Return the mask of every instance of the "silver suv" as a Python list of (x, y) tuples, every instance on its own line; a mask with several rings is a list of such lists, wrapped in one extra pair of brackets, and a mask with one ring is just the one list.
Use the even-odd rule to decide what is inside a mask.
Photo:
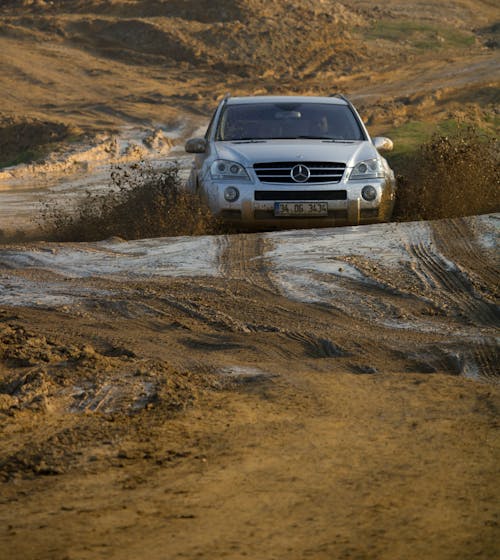
[(392, 149), (392, 143), (388, 138), (378, 137), (372, 140), (353, 105), (343, 96), (322, 97), (284, 96), (226, 97), (216, 109), (204, 138), (194, 138), (187, 141), (185, 150), (195, 155), (187, 187), (202, 197), (216, 216), (233, 225), (253, 229), (350, 225), (387, 221), (391, 217), (395, 194), (395, 175), (378, 151)]

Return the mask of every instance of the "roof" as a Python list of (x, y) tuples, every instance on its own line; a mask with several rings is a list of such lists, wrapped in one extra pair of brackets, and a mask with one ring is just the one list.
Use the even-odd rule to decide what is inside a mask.
[(266, 103), (324, 103), (340, 105), (347, 105), (347, 102), (341, 98), (337, 97), (304, 96), (247, 96), (245, 97), (230, 97), (226, 100), (228, 105), (248, 104), (249, 103), (255, 104)]

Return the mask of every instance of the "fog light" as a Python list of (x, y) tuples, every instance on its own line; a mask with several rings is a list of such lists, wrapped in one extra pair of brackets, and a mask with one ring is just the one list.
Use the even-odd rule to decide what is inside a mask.
[(366, 185), (368, 186), (364, 186), (361, 192), (363, 198), (367, 201), (373, 201), (377, 197), (377, 193), (376, 189), (372, 186), (370, 185)]
[(225, 189), (224, 193), (224, 197), (226, 201), (230, 202), (234, 202), (238, 200), (240, 194), (238, 189), (236, 187), (230, 186)]

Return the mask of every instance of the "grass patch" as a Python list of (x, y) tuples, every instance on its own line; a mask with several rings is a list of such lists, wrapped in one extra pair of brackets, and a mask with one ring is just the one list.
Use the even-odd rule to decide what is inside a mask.
[(117, 167), (112, 171), (109, 189), (106, 193), (87, 192), (85, 197), (72, 208), (61, 205), (46, 204), (41, 211), (39, 224), (47, 239), (57, 241), (96, 241), (116, 236), (129, 240), (134, 239), (170, 236), (211, 234), (220, 232), (219, 223), (197, 196), (186, 191), (179, 177), (179, 170), (176, 164), (159, 171), (142, 162), (125, 167)]
[(41, 160), (49, 153), (48, 149), (44, 150), (38, 149), (29, 149), (22, 151), (16, 155), (11, 159), (4, 159), (0, 160), (0, 168), (9, 167), (19, 165), (25, 163), (30, 163)]
[(445, 27), (437, 24), (423, 23), (410, 20), (379, 20), (374, 25), (367, 33), (368, 38), (373, 39), (381, 39), (400, 43), (404, 43), (420, 50), (435, 50), (448, 47), (459, 48), (467, 48), (471, 46), (475, 43), (475, 38), (473, 34), (468, 32), (449, 27)]
[(445, 135), (452, 135), (456, 133), (462, 125), (457, 119), (448, 119), (438, 123), (421, 121), (409, 121), (398, 127), (385, 131), (382, 135), (390, 138), (394, 143), (394, 150), (385, 156), (395, 171), (399, 172), (400, 168), (405, 168), (407, 165), (407, 160), (413, 158), (419, 147), (428, 142), (434, 134)]
[(394, 143), (394, 150), (384, 155), (396, 173), (404, 173), (406, 169), (423, 145), (428, 143), (434, 135), (453, 137), (467, 129), (476, 129), (478, 139), (496, 138), (496, 133), (500, 127), (500, 116), (487, 114), (480, 125), (464, 119), (447, 119), (439, 122), (417, 121), (409, 121), (397, 127), (385, 131), (380, 135), (389, 137)]
[(81, 137), (83, 132), (60, 123), (32, 120), (30, 121), (7, 121), (0, 123), (0, 168), (38, 161), (44, 158), (62, 142), (77, 142)]

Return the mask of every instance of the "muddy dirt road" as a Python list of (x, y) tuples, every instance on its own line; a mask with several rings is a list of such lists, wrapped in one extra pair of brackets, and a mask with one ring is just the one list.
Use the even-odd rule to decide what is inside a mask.
[(374, 135), (384, 134), (416, 148), (440, 122), (452, 127), (463, 121), (491, 135), (498, 134), (499, 8), (493, 0), (442, 2), (389, 0), (315, 1), (96, 0), (0, 1), (0, 79), (4, 94), (0, 114), (0, 560), (244, 560), (496, 560), (500, 555), (500, 503), (498, 244), (500, 214), (429, 222), (258, 234), (57, 244), (42, 242), (37, 219), (44, 204), (69, 206), (86, 194), (109, 191), (110, 166), (146, 160), (155, 166), (178, 158), (183, 177), (190, 165), (182, 149), (186, 138), (198, 135), (223, 94), (349, 94)]
[(124, 241), (117, 239), (91, 244), (39, 244), (3, 247), (0, 253), (0, 374), (1, 456), (0, 548), (7, 558), (59, 559), (130, 558), (315, 558), (495, 558), (498, 552), (498, 408), (500, 401), (498, 378), (498, 215), (440, 221), (231, 236)]

